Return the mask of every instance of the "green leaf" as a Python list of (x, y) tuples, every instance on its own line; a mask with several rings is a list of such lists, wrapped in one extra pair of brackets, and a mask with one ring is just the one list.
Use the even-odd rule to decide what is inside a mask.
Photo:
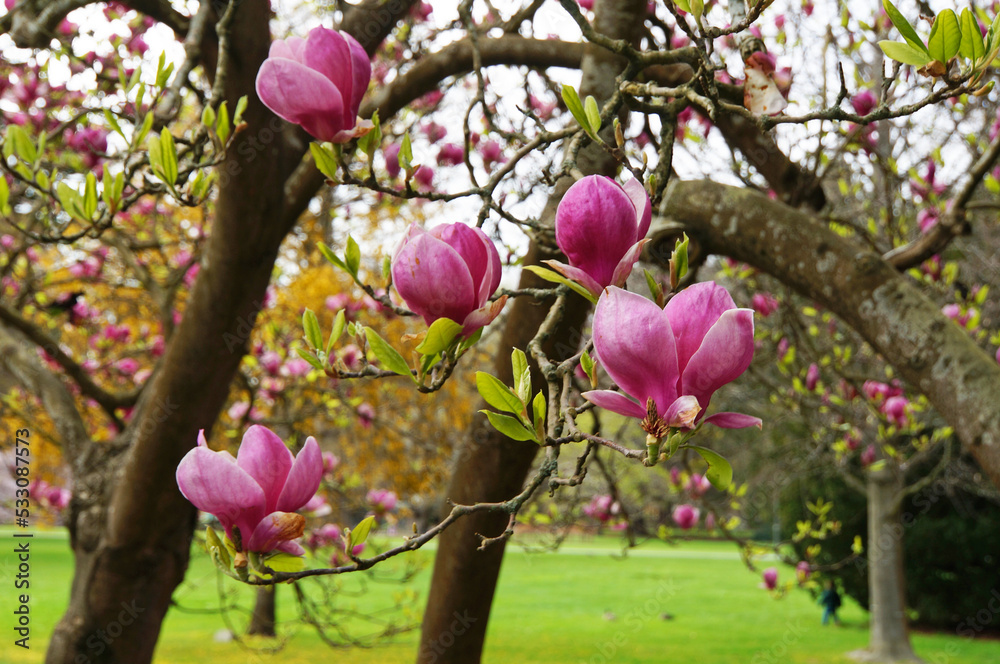
[(689, 259), (688, 255), (689, 239), (685, 232), (682, 238), (677, 241), (669, 262), (671, 281), (672, 288), (676, 288), (688, 271)]
[(912, 26), (893, 4), (890, 0), (883, 0), (883, 6), (892, 23), (910, 46), (930, 57), (929, 51)]
[(408, 172), (412, 165), (413, 156), (411, 142), (409, 134), (404, 134), (398, 156), (399, 165), (406, 171)]
[(311, 142), (309, 146), (312, 155), (317, 169), (331, 181), (337, 181), (337, 174), (338, 166), (335, 154), (332, 150), (317, 142)]
[(593, 304), (597, 304), (597, 297), (577, 282), (573, 281), (554, 271), (540, 266), (530, 265), (523, 268), (548, 281), (565, 285), (588, 300)]
[(126, 138), (124, 133), (120, 125), (112, 112), (108, 109), (104, 109), (103, 113), (106, 121), (109, 126), (124, 139)]
[(11, 142), (14, 154), (27, 164), (34, 164), (38, 156), (34, 143), (30, 136), (24, 128), (18, 125), (10, 125), (7, 131), (6, 140)]
[(292, 573), (301, 571), (305, 569), (306, 565), (304, 558), (300, 556), (296, 556), (283, 552), (279, 552), (265, 559), (262, 563), (275, 572), (285, 572)]
[(243, 113), (244, 113), (248, 103), (246, 95), (242, 95), (239, 99), (236, 106), (233, 118), (233, 125), (235, 126), (241, 124)]
[(674, 4), (680, 9), (686, 12), (691, 13), (691, 6), (689, 0), (674, 0)]
[(508, 415), (500, 414), (492, 411), (484, 410), (479, 411), (485, 413), (490, 422), (499, 432), (512, 439), (519, 441), (536, 440), (535, 433), (527, 428), (517, 419)]
[(47, 190), (51, 182), (49, 175), (43, 170), (39, 170), (35, 176), (35, 180), (39, 188), (43, 190)]
[(10, 208), (8, 204), (10, 193), (8, 184), (5, 177), (0, 177), (0, 214), (5, 215), (10, 214)]
[(306, 341), (312, 349), (318, 349), (323, 347), (322, 335), (317, 316), (311, 309), (306, 308), (303, 314), (302, 322)]
[(514, 348), (511, 355), (513, 375), (515, 382), (515, 391), (522, 402), (525, 403), (530, 399), (531, 387), (530, 371), (527, 359), (525, 353), (518, 348)]
[(462, 325), (447, 318), (439, 318), (430, 325), (424, 339), (415, 349), (423, 355), (436, 355), (443, 352), (451, 345), (455, 338), (462, 330)]
[(345, 264), (350, 274), (356, 278), (358, 276), (358, 272), (360, 265), (360, 250), (359, 246), (352, 236), (348, 235), (346, 244), (345, 255)]
[(959, 51), (962, 39), (962, 33), (957, 16), (953, 10), (945, 9), (938, 13), (932, 26), (928, 44), (928, 50), (932, 58), (942, 63), (948, 63)]
[(171, 189), (174, 185), (178, 176), (178, 169), (176, 149), (174, 140), (171, 133), (167, 128), (163, 128), (160, 135), (160, 140), (162, 155), (162, 165), (165, 182)]
[(300, 358), (302, 358), (315, 368), (321, 371), (326, 371), (322, 363), (313, 352), (302, 348), (296, 348), (296, 351)]
[(704, 11), (704, 4), (703, 0), (690, 0), (690, 12), (695, 19), (696, 23), (700, 23), (700, 21)]
[(375, 151), (381, 142), (382, 136), (379, 119), (377, 110), (372, 116), (372, 120), (374, 127), (367, 133), (358, 139), (358, 149), (368, 156), (369, 165), (372, 164)]
[(576, 90), (571, 86), (564, 84), (562, 88), (562, 98), (568, 109), (582, 128), (589, 132), (589, 124), (584, 107)]
[(88, 220), (92, 219), (97, 210), (98, 200), (96, 181), (96, 177), (92, 172), (88, 172), (86, 176), (84, 197), (83, 202), (83, 210), (84, 214)]
[(328, 246), (321, 242), (318, 246), (319, 250), (326, 260), (335, 266), (345, 271), (349, 271), (346, 265)]
[(412, 374), (409, 366), (401, 354), (384, 340), (376, 331), (369, 327), (365, 327), (364, 331), (371, 349), (374, 354), (384, 368), (397, 374), (407, 376), (416, 382), (416, 378)]
[(486, 403), (500, 411), (513, 413), (523, 419), (526, 415), (524, 402), (506, 385), (496, 377), (480, 370), (475, 376), (478, 391)]
[(132, 144), (133, 147), (141, 145), (152, 128), (154, 118), (153, 113), (147, 113), (145, 116), (138, 132), (134, 134)]
[(215, 564), (224, 571), (228, 571), (230, 569), (232, 562), (229, 552), (212, 527), (208, 526), (206, 529), (206, 543), (209, 554)]
[(84, 216), (81, 203), (81, 197), (78, 191), (69, 186), (65, 181), (60, 181), (56, 188), (56, 196), (64, 210), (73, 217), (79, 219), (84, 219)]
[(593, 96), (588, 95), (585, 101), (585, 105), (584, 110), (587, 123), (584, 127), (588, 130), (588, 133), (595, 134), (601, 129), (601, 123), (600, 112), (596, 100)]
[(661, 308), (663, 304), (663, 294), (662, 287), (656, 279), (650, 272), (648, 269), (644, 269), (644, 275), (652, 298)]
[(206, 128), (213, 129), (215, 124), (216, 116), (215, 112), (211, 105), (206, 105), (203, 110), (201, 119), (202, 123)]
[(535, 433), (535, 437), (537, 441), (542, 441), (545, 437), (546, 411), (546, 400), (542, 390), (539, 390), (532, 402), (533, 418)]
[(932, 58), (926, 53), (911, 46), (910, 44), (884, 40), (877, 43), (887, 57), (905, 64), (921, 67), (932, 61)]
[(709, 464), (709, 468), (705, 475), (706, 477), (717, 489), (725, 491), (732, 483), (733, 471), (729, 462), (722, 456), (712, 450), (698, 446), (689, 446), (694, 450)]
[(971, 61), (975, 62), (982, 58), (985, 53), (985, 47), (982, 34), (981, 34), (977, 20), (970, 10), (966, 7), (961, 14), (961, 40), (960, 51), (963, 56)]
[(594, 373), (595, 369), (595, 362), (586, 350), (581, 357), (581, 366), (590, 380), (592, 386), (596, 386), (596, 381)]
[(344, 330), (346, 322), (346, 316), (344, 310), (339, 310), (335, 316), (330, 336), (327, 343), (326, 350), (327, 355), (329, 355), (335, 342), (340, 338)]
[(364, 543), (367, 539), (375, 523), (375, 516), (368, 516), (360, 522), (357, 525), (350, 533), (348, 549), (348, 553), (353, 553), (353, 548), (358, 545)]
[(460, 342), (458, 351), (460, 355), (477, 343), (482, 336), (484, 328), (480, 328), (471, 335), (465, 338)]
[(223, 101), (220, 105), (217, 112), (216, 133), (219, 138), (222, 145), (225, 146), (230, 134), (230, 120), (228, 110), (227, 102)]

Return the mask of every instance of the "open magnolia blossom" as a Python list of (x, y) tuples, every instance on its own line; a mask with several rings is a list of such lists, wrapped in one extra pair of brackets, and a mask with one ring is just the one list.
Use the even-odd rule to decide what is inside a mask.
[(460, 223), (438, 225), (427, 232), (416, 225), (411, 225), (394, 255), (391, 266), (393, 282), (399, 294), (411, 310), (424, 318), (428, 325), (440, 318), (447, 318), (463, 326), (461, 335), (467, 337), (496, 318), (506, 302), (506, 295), (491, 303), (489, 299), (500, 284), (501, 266), (499, 255), (492, 241), (481, 229)]
[(606, 390), (584, 392), (583, 396), (596, 405), (620, 414), (641, 419), (646, 432), (658, 438), (669, 428), (690, 430), (703, 420), (727, 429), (763, 425), (759, 418), (737, 413), (719, 413), (704, 417), (713, 393), (745, 372), (753, 358), (753, 310), (736, 307), (728, 291), (712, 282), (691, 285), (671, 299), (663, 309), (644, 297), (615, 287), (608, 288), (598, 301), (593, 320), (593, 338), (595, 354), (609, 375), (624, 393)]
[(256, 80), (256, 91), (263, 104), (284, 120), (299, 125), (318, 140), (343, 143), (373, 128), (370, 122), (358, 120), (357, 114), (371, 76), (371, 61), (363, 47), (347, 33), (316, 26), (305, 39), (295, 37), (273, 41), (268, 57), (260, 67)]
[(236, 458), (227, 451), (214, 452), (208, 448), (203, 431), (199, 433), (198, 446), (187, 453), (178, 466), (176, 476), (180, 491), (195, 507), (216, 517), (240, 553), (250, 552), (265, 553), (275, 550), (301, 556), (305, 551), (295, 540), (303, 535), (305, 518), (294, 512), (307, 504), (317, 491), (323, 471), (323, 461), (319, 446), (313, 437), (308, 438), (298, 455), (294, 456), (278, 436), (263, 426), (255, 425), (247, 429)]
[(569, 260), (569, 266), (557, 261), (544, 261), (568, 278), (578, 282), (597, 297), (606, 286), (623, 286), (641, 252), (651, 220), (651, 205), (649, 197), (641, 183), (631, 179), (623, 186), (606, 176), (592, 175), (583, 178), (572, 185), (559, 203), (556, 214), (555, 231), (557, 245)]

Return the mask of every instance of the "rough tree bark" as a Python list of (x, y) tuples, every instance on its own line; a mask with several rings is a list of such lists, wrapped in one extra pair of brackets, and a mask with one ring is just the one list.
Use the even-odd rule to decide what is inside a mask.
[[(196, 511), (178, 492), (173, 474), (182, 455), (193, 446), (198, 430), (211, 428), (226, 398), (229, 385), (246, 350), (256, 314), (260, 311), (280, 243), (309, 200), (287, 199), (283, 186), (263, 186), (259, 183), (284, 183), (295, 175), (308, 141), (301, 132), (283, 123), (261, 105), (254, 91), (255, 73), (268, 53), (270, 6), (266, 0), (244, 0), (235, 6), (223, 95), (232, 108), (240, 96), (247, 95), (246, 129), (239, 133), (220, 170), (220, 187), (201, 271), (188, 300), (184, 318), (168, 344), (161, 368), (143, 393), (129, 427), (113, 442), (90, 441), (72, 460), (75, 493), (68, 520), (75, 565), (69, 608), (55, 630), (46, 658), (47, 663), (141, 664), (150, 661), (172, 593), (186, 572)], [(371, 54), (413, 1), (394, 0), (386, 5), (370, 0), (347, 13), (341, 27), (356, 36)], [(140, 10), (157, 2), (135, 2)]]
[[(474, 664), (481, 660), (489, 615), (504, 553), (503, 541), (479, 551), (480, 537), (502, 534), (509, 518), (504, 514), (480, 513), (457, 522), (440, 535), (417, 660), (420, 664)], [(491, 428), (484, 418), (478, 418), (456, 463), (446, 497), (459, 504), (506, 500), (520, 491), (539, 447), (533, 443), (512, 441)], [(507, 351), (512, 347), (525, 348), (546, 316), (548, 307), (517, 297), (507, 319), (493, 373), (508, 385), (514, 383)], [(583, 74), (580, 95), (593, 94), (601, 103), (614, 92), (615, 78), (624, 67), (623, 61), (601, 48), (586, 46), (581, 64)], [(616, 39), (635, 39), (646, 4), (639, 1), (615, 2), (595, 2), (595, 30)], [(586, 301), (575, 296), (568, 303), (563, 319), (544, 347), (551, 358), (564, 358), (574, 354), (583, 338), (582, 327), (590, 307)], [(582, 172), (614, 175), (618, 165), (603, 151), (587, 149), (580, 152), (577, 165)], [(556, 206), (570, 183), (563, 180), (549, 200), (542, 218), (553, 220)], [(523, 264), (528, 265), (553, 257), (533, 242)], [(522, 273), (520, 288), (544, 287), (545, 283), (526, 271)], [(534, 389), (540, 389), (543, 383), (535, 370), (533, 374)]]
[(1000, 365), (975, 344), (968, 334), (942, 314), (940, 308), (913, 286), (891, 264), (866, 247), (838, 235), (808, 213), (778, 203), (757, 192), (707, 181), (674, 181), (669, 184), (651, 228), (647, 259), (666, 265), (676, 234), (685, 230), (705, 253), (729, 256), (768, 273), (801, 294), (819, 302), (859, 333), (903, 378), (925, 395), (949, 424), (992, 482), (1000, 488), (1000, 406), (995, 395), (1000, 394)]
[(276, 598), (277, 586), (262, 586), (257, 589), (255, 604), (247, 631), (247, 635), (253, 635), (269, 637), (275, 637), (276, 609)]
[(901, 497), (904, 490), (904, 477), (899, 465), (886, 458), (884, 467), (867, 473), (868, 529), (867, 559), (870, 600), (870, 641), (868, 649), (851, 653), (856, 660), (875, 662), (921, 662), (912, 649), (909, 636), (906, 608), (903, 556), (903, 528), (900, 510)]

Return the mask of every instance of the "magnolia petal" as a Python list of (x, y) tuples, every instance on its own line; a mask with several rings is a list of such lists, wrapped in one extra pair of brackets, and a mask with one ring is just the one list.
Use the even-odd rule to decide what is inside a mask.
[(314, 497), (319, 486), (323, 472), (323, 464), (322, 453), (316, 440), (310, 435), (296, 457), (285, 481), (284, 487), (277, 501), (276, 509), (285, 512), (292, 512), (301, 508)]
[(595, 390), (582, 393), (582, 397), (599, 407), (629, 417), (634, 417), (643, 420), (646, 416), (646, 408), (621, 393), (609, 390)]
[(360, 107), (362, 99), (369, 85), (372, 70), (371, 59), (363, 47), (348, 32), (340, 31), (348, 45), (350, 52), (352, 87), (350, 104), (347, 104), (353, 117), (356, 116)]
[(621, 258), (637, 240), (636, 207), (620, 184), (604, 176), (595, 175), (582, 178), (568, 189), (557, 208), (555, 226), (556, 243), (568, 258), (570, 264), (585, 271), (603, 287), (611, 284), (614, 271)]
[(691, 359), (681, 375), (682, 393), (696, 395), (703, 408), (707, 408), (713, 393), (722, 386), (734, 380), (747, 370), (752, 360), (754, 351), (753, 330), (753, 309), (733, 309), (723, 313), (705, 336), (701, 346)]
[(300, 63), (304, 63), (303, 53), (306, 41), (305, 39), (298, 37), (291, 37), (286, 39), (273, 41), (269, 48), (268, 58), (280, 58), (289, 59)]
[(258, 483), (266, 497), (266, 512), (274, 511), (293, 463), (293, 455), (279, 437), (264, 426), (252, 425), (244, 435), (237, 456), (237, 464)]
[(297, 541), (283, 541), (276, 546), (274, 549), (295, 556), (302, 556), (305, 554), (305, 550)]
[(664, 309), (669, 320), (676, 342), (679, 372), (683, 373), (690, 359), (701, 346), (705, 336), (723, 313), (737, 307), (726, 289), (712, 282), (700, 282), (687, 287), (668, 302)]
[(340, 93), (342, 102), (342, 110), (341, 127), (349, 127), (356, 117), (356, 111), (352, 111), (353, 82), (351, 68), (351, 54), (349, 46), (341, 33), (327, 28), (317, 27), (309, 31), (303, 53), (303, 64), (326, 77)]
[(251, 476), (238, 466), (235, 459), (227, 452), (215, 452), (203, 446), (197, 446), (184, 456), (177, 468), (176, 479), (181, 492), (197, 509), (215, 515), (228, 533), (234, 524), (249, 533), (266, 512), (266, 498), (263, 490)]
[(464, 320), (462, 324), (463, 328), (461, 334), (462, 337), (468, 337), (477, 330), (489, 324), (499, 316), (508, 299), (508, 295), (504, 295), (499, 298), (470, 313)]
[(427, 324), (443, 317), (462, 322), (469, 313), (477, 308), (475, 303), (476, 295), (472, 279), (467, 264), (455, 249), (443, 241), (427, 233), (420, 233), (414, 235), (400, 250), (392, 263), (392, 275), (397, 291), (412, 311), (422, 316)]
[(656, 304), (639, 295), (612, 286), (606, 289), (598, 301), (593, 320), (593, 336), (595, 351), (607, 373), (623, 391), (644, 405), (650, 396), (654, 399), (659, 413), (664, 413), (677, 397), (678, 381), (677, 360), (672, 330), (665, 314)]
[(256, 527), (244, 549), (248, 551), (265, 553), (273, 550), (282, 542), (297, 539), (304, 534), (305, 518), (301, 515), (287, 512), (275, 511), (264, 517)]
[(631, 179), (622, 186), (624, 190), (631, 200), (636, 209), (637, 225), (637, 240), (644, 238), (648, 231), (651, 221), (651, 202), (647, 192), (641, 182), (636, 179)]
[(638, 260), (641, 254), (643, 247), (651, 240), (647, 239), (642, 239), (627, 251), (616, 268), (613, 275), (612, 285), (620, 287), (624, 286), (635, 264)]
[(752, 426), (762, 429), (762, 419), (744, 414), (732, 412), (720, 412), (707, 417), (702, 422), (709, 423), (722, 428), (733, 429), (744, 428)]
[(603, 290), (602, 286), (584, 270), (553, 260), (547, 260), (543, 262), (567, 278), (577, 282), (590, 292), (599, 297)]
[(354, 126), (349, 129), (339, 131), (330, 138), (330, 142), (337, 143), (345, 143), (357, 138), (365, 135), (374, 129), (373, 121), (357, 118)]
[(340, 131), (344, 129), (344, 106), (341, 94), (334, 84), (322, 74), (298, 62), (289, 59), (276, 58), (265, 60), (258, 72), (255, 86), (259, 98), (272, 112), (289, 122), (301, 125), (310, 134), (321, 141), (330, 140)]
[(485, 278), (487, 273), (492, 267), (489, 251), (492, 244), (480, 229), (461, 223), (439, 225), (431, 229), (429, 233), (452, 247), (464, 261), (471, 277), (473, 286), (476, 292), (476, 305), (481, 307), (492, 292), (484, 293), (489, 286)]
[(689, 395), (684, 395), (675, 400), (666, 410), (665, 414), (661, 416), (668, 426), (676, 428), (689, 429), (693, 427), (702, 409), (696, 397)]
[(759, 58), (753, 57), (763, 54), (755, 53), (745, 62), (744, 105), (750, 112), (756, 115), (773, 115), (779, 113), (787, 107), (787, 101), (781, 93), (773, 78), (774, 66), (766, 60), (766, 56)]

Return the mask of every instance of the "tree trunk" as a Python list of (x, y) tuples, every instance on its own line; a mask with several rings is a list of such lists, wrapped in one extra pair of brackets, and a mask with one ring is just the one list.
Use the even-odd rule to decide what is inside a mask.
[(869, 471), (867, 479), (868, 519), (868, 537), (867, 548), (870, 624), (870, 643), (868, 649), (852, 654), (857, 660), (875, 662), (921, 662), (912, 649), (909, 636), (906, 608), (903, 549), (903, 527), (900, 515), (900, 499), (904, 489), (902, 473), (895, 463), (887, 460), (886, 466), (876, 471)]
[(277, 586), (263, 586), (258, 588), (255, 603), (247, 633), (249, 635), (255, 635), (269, 637), (275, 637), (276, 611), (276, 592)]
[[(170, 338), (161, 366), (144, 391), (127, 429), (113, 442), (94, 442), (73, 458), (74, 496), (68, 524), (75, 558), (74, 577), (68, 609), (55, 630), (46, 655), (46, 664), (143, 664), (150, 662), (174, 588), (182, 581), (188, 563), (196, 510), (178, 491), (174, 473), (181, 458), (196, 442), (198, 430), (212, 427), (229, 392), (229, 385), (246, 351), (257, 313), (262, 307), (278, 248), (315, 192), (297, 185), (309, 174), (298, 168), (308, 143), (302, 130), (281, 121), (262, 105), (254, 91), (256, 74), (270, 47), (270, 3), (265, 0), (243, 0), (235, 4), (223, 94), (231, 109), (244, 94), (248, 102), (244, 118), (247, 126), (237, 134), (219, 170), (219, 191), (201, 270), (188, 299), (183, 319)], [(340, 28), (355, 35), (371, 55), (414, 0), (368, 0), (347, 12)], [(214, 75), (213, 63), (205, 61), (207, 73)], [(286, 194), (286, 183), (299, 195)]]
[[(461, 519), (440, 535), (417, 660), (421, 664), (476, 664), (481, 660), (490, 610), (502, 562), (504, 543), (494, 543), (481, 552), (479, 535), (496, 536), (504, 531), (509, 517), (501, 513), (478, 513)], [(484, 417), (478, 417), (453, 472), (446, 498), (460, 504), (506, 500), (520, 491), (539, 447), (533, 442), (514, 442), (491, 428)], [(548, 308), (519, 297), (511, 307), (493, 371), (506, 385), (514, 383), (508, 354), (511, 347), (525, 348), (546, 316)], [(581, 65), (583, 76), (580, 95), (590, 94), (603, 101), (612, 95), (616, 75), (621, 71), (622, 61), (607, 51), (587, 45)], [(597, 0), (595, 8), (597, 31), (614, 38), (634, 39), (647, 3), (634, 0), (615, 2)], [(575, 295), (568, 300), (563, 318), (545, 345), (547, 355), (562, 359), (575, 353), (583, 338), (582, 330), (590, 305)], [(583, 173), (614, 174), (618, 164), (601, 150), (586, 149), (580, 152), (577, 165)], [(570, 183), (563, 179), (550, 198), (542, 219), (554, 219), (555, 207)], [(523, 265), (537, 264), (548, 255), (533, 241)], [(522, 272), (520, 288), (535, 288), (548, 286), (526, 270)], [(543, 386), (537, 371), (533, 371), (534, 390)]]

